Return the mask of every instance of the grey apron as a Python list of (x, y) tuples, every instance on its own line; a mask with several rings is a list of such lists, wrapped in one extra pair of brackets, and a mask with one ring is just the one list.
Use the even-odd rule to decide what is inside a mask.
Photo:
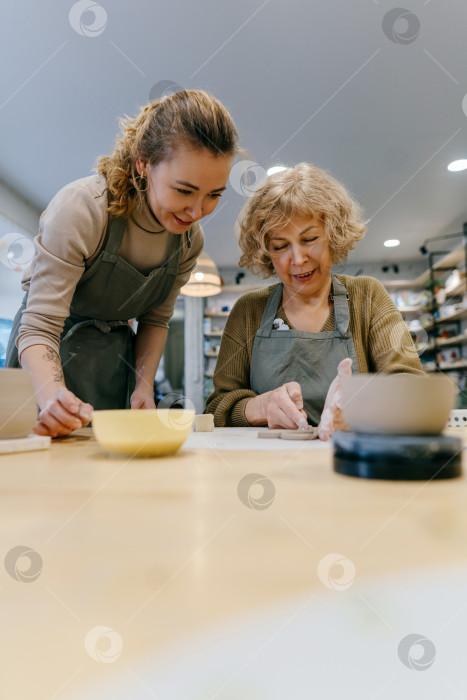
[(259, 394), (275, 389), (287, 382), (296, 381), (301, 385), (305, 411), (310, 425), (318, 425), (330, 384), (337, 374), (337, 368), (341, 360), (350, 357), (353, 361), (353, 373), (359, 373), (354, 345), (349, 326), (348, 294), (344, 286), (332, 274), (332, 289), (331, 294), (334, 302), (335, 330), (315, 333), (296, 330), (273, 330), (273, 323), (283, 295), (283, 285), (279, 284), (268, 300), (262, 318), (260, 327), (255, 336), (253, 347), (250, 374), (250, 385), (252, 390)]
[[(135, 385), (134, 366), (134, 332), (127, 321), (162, 304), (170, 294), (178, 274), (180, 254), (181, 235), (170, 234), (167, 259), (163, 266), (153, 269), (148, 275), (144, 275), (118, 255), (126, 226), (126, 219), (114, 218), (109, 222), (107, 242), (92, 265), (85, 270), (77, 286), (70, 305), (70, 315), (66, 320), (60, 338), (60, 354), (66, 386), (80, 399), (93, 405), (95, 409), (128, 408), (131, 395)], [(7, 350), (6, 367), (18, 366), (18, 355), (15, 342), (21, 322), (22, 311), (26, 308), (27, 294), (14, 320)]]

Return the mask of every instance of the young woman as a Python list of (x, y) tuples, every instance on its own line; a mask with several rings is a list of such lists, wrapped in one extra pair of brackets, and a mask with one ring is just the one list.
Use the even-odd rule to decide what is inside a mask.
[(241, 256), (240, 265), (263, 277), (277, 276), (279, 283), (241, 297), (232, 310), (224, 331), (214, 377), (214, 391), (207, 401), (206, 412), (214, 413), (216, 426), (244, 426), (253, 425), (292, 429), (319, 424), (319, 438), (326, 439), (336, 429), (344, 426), (340, 412), (340, 376), (354, 372), (403, 372), (422, 373), (419, 359), (408, 330), (400, 314), (380, 282), (370, 277), (354, 277), (332, 274), (332, 265), (343, 261), (365, 231), (359, 207), (343, 186), (322, 170), (305, 162), (265, 179), (245, 206), (239, 219)]
[[(221, 103), (204, 91), (186, 90), (146, 105), (135, 119), (125, 118), (113, 152), (98, 161), (97, 174), (71, 183), (58, 192), (41, 217), (34, 261), (22, 280), (26, 296), (15, 319), (7, 353), (7, 367), (20, 365), (31, 372), (40, 411), (36, 433), (63, 436), (89, 423), (92, 408), (154, 408), (153, 382), (166, 340), (168, 326), (179, 290), (188, 280), (203, 246), (203, 233), (198, 221), (214, 210), (227, 183), (234, 156), (238, 151), (238, 134), (229, 113)], [(136, 338), (128, 322), (133, 318), (139, 320)]]

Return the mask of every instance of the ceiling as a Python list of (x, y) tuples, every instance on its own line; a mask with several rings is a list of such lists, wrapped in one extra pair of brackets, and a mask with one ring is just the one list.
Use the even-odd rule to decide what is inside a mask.
[[(460, 231), (467, 218), (467, 171), (452, 174), (445, 169), (449, 161), (467, 157), (467, 40), (467, 5), (464, 0), (404, 0), (404, 9), (394, 9), (394, 0), (234, 0), (173, 0), (160, 3), (149, 0), (55, 1), (4, 3), (2, 14), (0, 121), (0, 180), (42, 210), (60, 187), (72, 180), (90, 174), (98, 156), (111, 150), (121, 114), (135, 115), (139, 107), (161, 92), (162, 81), (210, 91), (228, 107), (241, 133), (241, 143), (261, 171), (279, 162), (289, 165), (305, 160), (324, 168), (347, 186), (364, 208), (369, 223), (367, 235), (350, 257), (350, 262), (420, 260), (419, 246), (429, 237)], [(233, 178), (216, 211), (203, 222), (207, 252), (222, 266), (236, 266), (239, 254), (233, 227), (244, 200), (239, 182)], [(381, 246), (386, 238), (399, 238), (402, 245), (391, 250)]]

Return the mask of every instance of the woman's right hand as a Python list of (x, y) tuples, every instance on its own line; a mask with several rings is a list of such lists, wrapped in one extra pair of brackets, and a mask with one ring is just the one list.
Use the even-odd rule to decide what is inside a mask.
[(48, 400), (39, 414), (38, 422), (33, 430), (40, 435), (50, 435), (52, 438), (65, 436), (76, 430), (86, 426), (90, 421), (93, 408), (90, 404), (83, 402), (64, 386), (58, 386), (54, 397)]
[(342, 401), (341, 378), (352, 375), (352, 358), (346, 358), (338, 364), (337, 375), (332, 382), (328, 390), (323, 410), (318, 427), (318, 436), (320, 440), (327, 441), (333, 432), (340, 430), (350, 430), (342, 414)]
[(287, 382), (276, 389), (259, 395), (249, 400), (246, 405), (245, 410), (245, 416), (250, 424), (255, 425), (263, 425), (267, 424), (270, 429), (281, 428), (293, 430), (299, 428), (306, 429), (308, 426), (307, 416), (303, 408), (303, 399), (300, 384), (296, 382)]

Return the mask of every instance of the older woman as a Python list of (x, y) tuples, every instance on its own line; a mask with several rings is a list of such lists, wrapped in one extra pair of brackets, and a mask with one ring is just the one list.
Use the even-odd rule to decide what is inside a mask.
[(332, 264), (344, 261), (356, 242), (363, 238), (365, 230), (359, 207), (342, 185), (318, 168), (305, 162), (266, 179), (244, 207), (239, 220), (241, 256), (240, 265), (265, 278), (275, 274), (280, 283), (243, 295), (234, 306), (226, 324), (214, 377), (214, 391), (207, 400), (206, 411), (214, 414), (216, 426), (268, 426), (272, 428), (306, 428), (308, 422), (319, 427), (319, 437), (326, 440), (336, 428), (345, 427), (340, 412), (340, 376), (354, 372), (403, 372), (422, 373), (420, 362), (403, 319), (380, 282), (370, 277), (354, 277), (331, 274)]

